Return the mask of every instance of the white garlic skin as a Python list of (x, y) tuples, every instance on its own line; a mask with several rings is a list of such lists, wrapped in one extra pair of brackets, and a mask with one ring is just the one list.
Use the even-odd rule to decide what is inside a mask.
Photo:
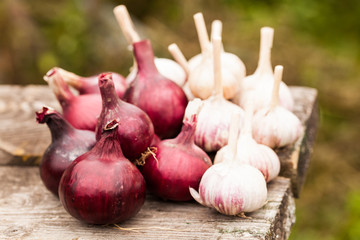
[(226, 215), (238, 215), (245, 212), (252, 212), (258, 210), (265, 204), (267, 197), (267, 188), (265, 180), (261, 172), (255, 168), (249, 165), (234, 163), (223, 162), (212, 166), (205, 172), (201, 180), (198, 193), (190, 187), (190, 192), (194, 199), (203, 205), (212, 208), (214, 208), (219, 212)]
[(237, 111), (241, 113), (241, 119), (243, 119), (244, 113), (240, 107), (233, 103), (228, 101), (221, 97), (215, 95), (204, 101), (204, 104), (198, 116), (198, 121), (195, 133), (195, 143), (205, 151), (207, 152), (218, 151), (222, 147), (226, 145), (228, 141), (230, 121), (233, 113)]
[(192, 93), (190, 89), (188, 81), (186, 81), (182, 88), (184, 92), (187, 97), (187, 98), (189, 101), (195, 99), (195, 97)]
[[(190, 89), (193, 95), (204, 100), (208, 98), (212, 95), (214, 89), (215, 79), (214, 81), (213, 59), (210, 57), (206, 58), (191, 71), (190, 71), (188, 80)], [(222, 61), (221, 73), (223, 93), (225, 99), (229, 99), (234, 97), (236, 95), (238, 83), (239, 80), (237, 78)], [(223, 61), (223, 58), (220, 60)]]
[[(274, 82), (274, 78), (272, 74), (264, 77), (260, 80), (253, 75), (245, 77), (240, 85), (240, 90), (236, 95), (233, 101), (244, 109), (248, 108), (247, 107), (247, 103), (251, 102), (253, 106), (254, 111), (257, 111), (262, 108), (267, 107), (271, 100), (272, 94), (272, 90)], [(287, 85), (281, 81), (279, 89), (279, 104), (288, 110), (292, 111), (294, 107), (294, 101), (291, 92)]]
[[(182, 87), (185, 83), (187, 79), (187, 76), (185, 72), (181, 66), (173, 60), (165, 58), (155, 58), (155, 64), (160, 74), (172, 81), (176, 83), (178, 86)], [(133, 65), (130, 72), (126, 78), (127, 85), (128, 84), (129, 84), (135, 79), (137, 72), (137, 67)]]
[(238, 140), (237, 147), (237, 154), (236, 158), (239, 163), (247, 164), (252, 166), (258, 169), (264, 176), (266, 182), (269, 182), (278, 176), (280, 171), (280, 162), (279, 158), (275, 152), (271, 148), (267, 146), (262, 144), (258, 144), (252, 137), (248, 136), (240, 136)]
[(264, 108), (260, 110), (254, 115), (253, 120), (253, 136), (256, 142), (266, 145), (273, 149), (276, 148), (283, 147), (287, 145), (292, 144), (302, 135), (303, 131), (303, 127), (299, 119), (291, 112), (284, 108), (280, 106), (276, 106), (274, 109)]

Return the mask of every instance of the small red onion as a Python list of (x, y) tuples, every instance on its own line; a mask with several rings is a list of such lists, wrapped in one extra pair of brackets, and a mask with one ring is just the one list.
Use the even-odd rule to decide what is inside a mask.
[(162, 139), (176, 136), (180, 132), (185, 109), (188, 101), (184, 92), (179, 86), (159, 73), (154, 62), (154, 56), (150, 41), (148, 40), (144, 40), (133, 43), (134, 53), (138, 67), (138, 72), (134, 81), (130, 85), (125, 93), (124, 98), (127, 102), (134, 104), (146, 112), (149, 116), (153, 123), (156, 134)]
[(102, 132), (106, 124), (113, 119), (117, 119), (119, 123), (119, 127), (118, 129), (120, 137), (120, 141), (124, 155), (131, 160), (134, 160), (142, 154), (150, 145), (152, 141), (154, 133), (154, 128), (150, 119), (146, 113), (135, 105), (122, 101), (116, 94), (112, 77), (112, 73), (100, 74), (98, 82), (103, 102), (102, 110), (97, 124), (96, 133), (96, 139), (98, 140), (101, 138)]
[(147, 159), (145, 165), (140, 169), (146, 181), (148, 189), (153, 193), (162, 198), (177, 201), (187, 201), (192, 199), (189, 191), (189, 187), (198, 189), (201, 178), (204, 173), (212, 164), (210, 159), (206, 153), (194, 143), (194, 137), (197, 119), (196, 113), (189, 119), (185, 118), (181, 132), (176, 138), (164, 140), (154, 146), (157, 149), (155, 155), (157, 156), (151, 156)]
[[(58, 70), (65, 81), (68, 84), (73, 87), (78, 91), (79, 91), (79, 94), (88, 94), (99, 93), (100, 95), (100, 91), (98, 85), (98, 78), (100, 74), (94, 76), (86, 77), (82, 77), (71, 72), (65, 70), (61, 68), (58, 68)], [(115, 87), (116, 92), (119, 97), (122, 98), (126, 90), (127, 86), (126, 82), (124, 77), (117, 73), (112, 72), (112, 77)]]
[(102, 106), (101, 101), (101, 97), (97, 94), (89, 94), (76, 96), (72, 93), (59, 72), (58, 68), (55, 67), (47, 72), (48, 73), (44, 76), (44, 80), (47, 81), (50, 87), (53, 91), (61, 106), (63, 110), (63, 115), (66, 120), (73, 126), (78, 129), (90, 130), (94, 131), (96, 127), (97, 122), (97, 118), (101, 111)]
[(118, 131), (118, 122), (115, 120), (105, 126), (103, 134), (101, 138), (91, 150), (77, 158), (65, 171), (61, 179), (59, 187), (59, 194), (60, 200), (66, 210), (74, 217), (85, 222), (95, 224), (111, 224), (123, 221), (137, 214), (144, 203), (146, 194), (144, 178), (134, 164), (124, 157), (121, 150)]
[(79, 156), (90, 150), (94, 146), (96, 141), (94, 132), (85, 130), (78, 130), (71, 126), (63, 117), (59, 112), (47, 107), (43, 107), (42, 111), (36, 112), (36, 119), (38, 123), (42, 124), (46, 123), (50, 130), (51, 134), (51, 143), (43, 154), (40, 166), (40, 175), (43, 182), (47, 189), (57, 196), (58, 196), (58, 188), (61, 177), (66, 168)]

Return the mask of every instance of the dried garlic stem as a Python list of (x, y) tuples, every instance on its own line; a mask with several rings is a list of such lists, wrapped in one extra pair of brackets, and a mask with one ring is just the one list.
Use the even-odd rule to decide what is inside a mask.
[(120, 5), (116, 7), (115, 7), (113, 11), (115, 16), (124, 35), (129, 44), (131, 44), (135, 42), (139, 42), (141, 40), (138, 34), (135, 30), (135, 28), (130, 16), (130, 15), (125, 5)]
[(197, 13), (193, 16), (195, 23), (196, 28), (202, 53), (204, 53), (208, 51), (209, 49), (209, 45), (210, 45), (208, 33), (206, 27), (206, 26), (203, 15), (200, 11), (199, 13)]
[(282, 80), (283, 68), (283, 66), (279, 65), (278, 64), (275, 68), (274, 73), (274, 84), (272, 92), (272, 96), (270, 106), (270, 110), (272, 110), (279, 105), (279, 90), (280, 84)]
[(212, 22), (211, 31), (211, 38), (216, 37), (216, 36), (221, 37), (222, 35), (222, 22), (219, 20), (215, 20)]
[(173, 57), (176, 61), (183, 69), (188, 77), (189, 73), (189, 69), (188, 62), (180, 49), (177, 44), (173, 43), (168, 46), (168, 49), (170, 53), (171, 53)]
[(271, 58), (271, 50), (273, 43), (274, 29), (269, 27), (264, 27), (261, 28), (261, 32), (260, 47), (258, 65), (256, 70), (255, 73), (262, 73), (260, 74), (268, 73), (272, 73)]
[(216, 38), (215, 35), (212, 39), (213, 49), (214, 71), (214, 82), (215, 80), (214, 89), (214, 95), (219, 95), (223, 96), (222, 78), (221, 67), (221, 48), (222, 46), (221, 37), (217, 36)]

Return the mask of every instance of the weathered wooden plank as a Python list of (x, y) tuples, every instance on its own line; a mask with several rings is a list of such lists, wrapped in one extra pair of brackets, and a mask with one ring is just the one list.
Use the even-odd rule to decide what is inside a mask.
[[(0, 165), (34, 165), (38, 164), (44, 151), (50, 142), (50, 134), (46, 125), (36, 124), (34, 112), (40, 110), (44, 104), (59, 110), (61, 109), (52, 92), (47, 86), (31, 85), (25, 87), (2, 85), (0, 91)], [(290, 87), (295, 103), (294, 113), (299, 117), (305, 128), (304, 136), (294, 145), (278, 150), (277, 152), (281, 160), (281, 171), (280, 176), (291, 177), (294, 195), (298, 197), (305, 178), (307, 167), (309, 163), (313, 144), (317, 127), (317, 121), (318, 111), (316, 106), (317, 92), (315, 89), (303, 87)]]
[(316, 89), (301, 87), (291, 87), (291, 91), (295, 101), (294, 114), (300, 118), (305, 130), (303, 135), (294, 145), (283, 148), (276, 151), (281, 161), (281, 170), (280, 175), (291, 179), (293, 192), (295, 197), (299, 197), (306, 176), (306, 172), (310, 162), (310, 157), (315, 139), (317, 130), (318, 118), (317, 93)]
[(127, 230), (117, 229), (114, 225), (108, 226), (96, 226), (83, 223), (71, 217), (64, 209), (58, 199), (45, 189), (40, 179), (37, 167), (1, 166), (0, 171), (1, 186), (0, 197), (0, 239), (120, 239), (246, 239), (287, 239), (292, 225), (295, 220), (295, 207), (290, 185), (290, 179), (279, 177), (268, 184), (268, 202), (264, 207), (253, 213), (247, 215), (253, 219), (244, 219), (237, 217), (224, 216), (211, 209), (202, 206), (194, 202), (179, 203), (175, 202), (164, 202), (149, 194), (143, 207), (135, 217), (119, 225)]

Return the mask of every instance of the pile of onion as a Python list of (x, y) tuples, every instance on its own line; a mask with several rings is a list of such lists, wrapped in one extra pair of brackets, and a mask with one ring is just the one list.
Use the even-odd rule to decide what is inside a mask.
[[(82, 77), (74, 73), (73, 73), (61, 68), (58, 68), (58, 70), (61, 75), (66, 83), (77, 90), (80, 94), (87, 94), (100, 93), (98, 85), (98, 79), (100, 75), (100, 74), (94, 76), (86, 77)], [(124, 77), (117, 73), (112, 72), (112, 79), (113, 79), (117, 95), (121, 98), (122, 98), (126, 90), (127, 86), (126, 82)]]
[(115, 119), (105, 125), (102, 136), (91, 150), (75, 159), (65, 171), (61, 179), (59, 187), (59, 196), (62, 204), (69, 214), (78, 219), (85, 222), (95, 224), (109, 224), (121, 222), (137, 214), (144, 203), (146, 194), (144, 178), (136, 167), (127, 159), (123, 156), (120, 143), (120, 137), (118, 133), (118, 128), (119, 124)]
[(78, 129), (90, 130), (94, 131), (96, 127), (97, 122), (97, 118), (101, 111), (102, 106), (100, 94), (88, 94), (76, 96), (70, 90), (68, 86), (63, 79), (59, 71), (59, 68), (55, 67), (50, 70), (47, 73), (44, 77), (44, 80), (47, 81), (50, 87), (53, 91), (62, 108), (64, 118), (73, 126)]
[(40, 164), (40, 175), (43, 182), (47, 189), (57, 196), (58, 194), (58, 188), (61, 176), (65, 170), (71, 163), (74, 160), (79, 156), (90, 150), (94, 146), (96, 141), (94, 132), (86, 130), (80, 130), (75, 128), (64, 119), (62, 115), (55, 110), (48, 107), (44, 107), (41, 111), (36, 112), (36, 119), (38, 123), (42, 124), (46, 123), (51, 133), (51, 144), (48, 146), (43, 155)]
[(148, 115), (142, 110), (134, 105), (121, 100), (117, 95), (111, 73), (104, 73), (99, 76), (98, 84), (100, 89), (102, 100), (102, 110), (97, 122), (96, 133), (96, 139), (98, 140), (101, 138), (102, 132), (107, 123), (113, 119), (116, 119), (119, 123), (119, 128), (118, 128), (122, 150), (125, 156), (132, 161), (139, 157), (151, 144), (154, 134), (154, 127)]

